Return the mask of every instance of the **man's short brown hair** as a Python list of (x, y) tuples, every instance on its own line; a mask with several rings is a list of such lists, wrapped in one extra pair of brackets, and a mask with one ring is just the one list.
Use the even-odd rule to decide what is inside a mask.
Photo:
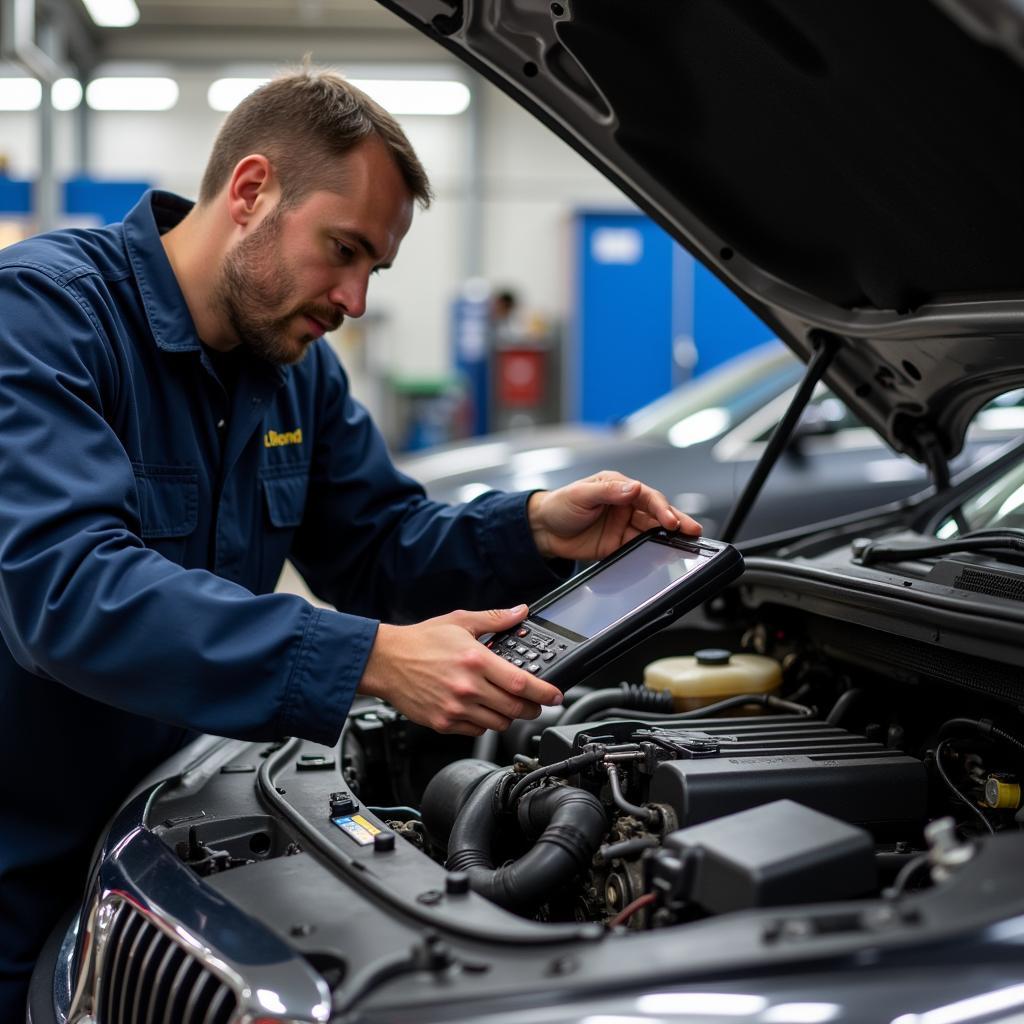
[(210, 202), (227, 183), (237, 163), (249, 154), (260, 153), (269, 159), (280, 181), (283, 206), (294, 206), (317, 190), (341, 191), (343, 184), (336, 161), (374, 134), (387, 146), (414, 200), (426, 208), (432, 197), (428, 177), (405, 134), (394, 118), (375, 101), (336, 73), (306, 65), (299, 69), (282, 74), (253, 92), (228, 114), (217, 136), (200, 187), (199, 204)]

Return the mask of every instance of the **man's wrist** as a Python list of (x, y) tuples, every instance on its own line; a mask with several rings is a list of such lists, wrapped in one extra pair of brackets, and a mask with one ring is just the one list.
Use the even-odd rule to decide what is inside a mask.
[(396, 627), (379, 623), (364, 669), (363, 674), (356, 688), (359, 694), (387, 700), (387, 690), (386, 683), (389, 676), (387, 648), (388, 633)]
[(538, 551), (544, 559), (549, 559), (555, 557), (551, 549), (548, 534), (543, 524), (542, 506), (548, 491), (535, 491), (528, 498), (526, 508), (527, 518), (533, 539)]

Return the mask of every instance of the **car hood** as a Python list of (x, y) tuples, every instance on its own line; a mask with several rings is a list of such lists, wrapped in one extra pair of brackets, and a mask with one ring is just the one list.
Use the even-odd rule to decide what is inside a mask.
[(987, 400), (1024, 382), (1024, 2), (1011, 0), (647, 0), (642, 4), (600, 0), (379, 0), (491, 80), (560, 135), (718, 275), (805, 360), (827, 336), (839, 348), (825, 379), (847, 404), (895, 448), (923, 461), (960, 452), (969, 419)]

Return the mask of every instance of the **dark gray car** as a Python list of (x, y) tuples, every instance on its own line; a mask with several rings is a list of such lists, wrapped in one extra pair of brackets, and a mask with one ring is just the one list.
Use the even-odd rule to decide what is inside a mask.
[[(612, 428), (567, 424), (506, 431), (438, 447), (402, 458), (400, 467), (425, 485), (430, 496), (443, 502), (466, 502), (489, 490), (553, 489), (605, 469), (616, 469), (659, 488), (677, 506), (697, 518), (709, 535), (717, 535), (788, 407), (803, 372), (800, 362), (779, 342), (769, 342), (736, 357), (632, 414)], [(738, 536), (760, 536), (903, 499), (928, 487), (927, 468), (892, 451), (873, 429), (865, 427), (823, 383), (812, 396), (796, 430)], [(967, 434), (965, 451), (951, 464), (952, 471), (989, 459), (1001, 446), (1022, 435), (1024, 416), (1019, 389), (997, 397), (976, 415)]]
[[(809, 367), (771, 441), (755, 436), (770, 471), (819, 382), (892, 448), (928, 470), (933, 492), (885, 512), (864, 512), (742, 546), (747, 570), (733, 587), (595, 674), (602, 686), (478, 746), (425, 732), (379, 702), (359, 702), (334, 749), (295, 740), (269, 746), (205, 737), (140, 785), (102, 838), (87, 890), (36, 970), (30, 1019), (121, 1024), (464, 1021), (474, 1024), (1008, 1024), (1024, 1014), (1024, 835), (1024, 444), (951, 475), (974, 415), (1024, 382), (1024, 7), (1015, 0), (385, 0), (381, 2), (508, 92), (592, 161), (753, 307)], [(721, 531), (734, 536), (757, 499), (745, 490)], [(553, 638), (524, 633), (523, 657)]]

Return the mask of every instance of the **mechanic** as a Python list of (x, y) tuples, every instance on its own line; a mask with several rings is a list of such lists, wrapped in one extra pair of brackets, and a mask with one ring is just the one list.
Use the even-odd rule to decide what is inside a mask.
[[(431, 199), (426, 173), (395, 120), (333, 73), (305, 67), (262, 86), (229, 115), (217, 137), (195, 206), (169, 193), (148, 192), (120, 225), (39, 235), (0, 252), (0, 460), (0, 700), (0, 1021), (21, 1020), (29, 974), (44, 939), (82, 890), (93, 843), (132, 785), (198, 731), (253, 740), (295, 736), (333, 745), (356, 692), (383, 698), (416, 722), (441, 731), (479, 736), (562, 700), (559, 690), (487, 650), (476, 638), (524, 618), (527, 606), (503, 607), (549, 590), (577, 560), (601, 557), (652, 524), (698, 533), (700, 528), (657, 492), (611, 471), (552, 492), (488, 494), (457, 508), (430, 502), (416, 483), (396, 470), (368, 414), (349, 394), (346, 376), (322, 335), (364, 312), (369, 276), (393, 263), (416, 204)], [(286, 556), (331, 611), (297, 596), (273, 592)]]

